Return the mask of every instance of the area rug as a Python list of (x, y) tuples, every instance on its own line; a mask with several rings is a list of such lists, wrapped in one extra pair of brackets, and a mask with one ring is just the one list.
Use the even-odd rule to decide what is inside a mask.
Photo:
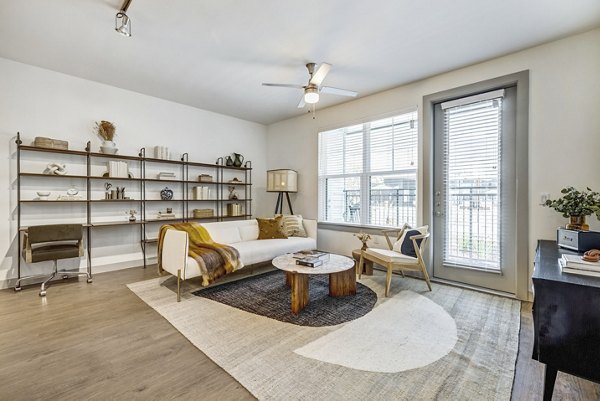
[(384, 298), (385, 275), (377, 274), (360, 281), (378, 294), (378, 300), (373, 310), (362, 317), (340, 325), (324, 327), (309, 327), (290, 324), (248, 312), (186, 292), (180, 303), (176, 302), (172, 278), (159, 278), (129, 285), (130, 289), (166, 319), (191, 342), (261, 400), (510, 400), (518, 344), (520, 317), (519, 301), (434, 283), (432, 292), (427, 291), (424, 281), (394, 276), (390, 297)]
[(309, 277), (309, 304), (297, 315), (290, 314), (291, 302), (290, 289), (285, 283), (285, 273), (281, 271), (272, 271), (263, 274), (224, 284), (220, 286), (204, 289), (192, 293), (197, 296), (206, 298), (249, 312), (281, 321), (303, 326), (310, 326), (315, 327), (336, 325), (356, 319), (370, 312), (377, 301), (377, 296), (375, 292), (365, 285), (358, 283), (356, 295), (344, 297), (329, 297), (329, 280), (327, 275), (317, 275)]

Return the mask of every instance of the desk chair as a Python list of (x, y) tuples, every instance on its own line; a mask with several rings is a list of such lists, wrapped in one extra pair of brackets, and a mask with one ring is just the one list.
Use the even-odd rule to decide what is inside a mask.
[[(399, 269), (404, 278), (404, 270), (421, 272), (429, 290), (432, 290), (430, 281), (426, 266), (422, 256), (424, 248), (429, 237), (428, 226), (425, 226), (414, 229), (405, 224), (401, 229), (394, 229), (382, 230), (390, 249), (368, 248), (362, 251), (359, 266), (363, 266), (364, 260), (371, 261), (385, 267), (387, 271), (386, 280), (385, 296), (387, 297), (390, 289), (393, 269)], [(394, 232), (398, 233), (393, 244), (388, 235), (388, 234)], [(362, 274), (362, 269), (359, 269), (359, 280)]]
[(51, 260), (54, 261), (54, 270), (50, 276), (42, 275), (36, 275), (21, 277), (17, 282), (15, 286), (15, 291), (21, 291), (21, 281), (24, 280), (37, 277), (48, 277), (42, 282), (39, 294), (42, 297), (46, 295), (46, 289), (50, 281), (60, 273), (64, 279), (74, 276), (86, 275), (88, 284), (92, 282), (92, 278), (89, 272), (69, 271), (58, 271), (57, 261), (61, 259), (74, 258), (78, 258), (84, 256), (82, 224), (57, 224), (51, 225), (32, 226), (28, 228), (24, 234), (22, 256), (27, 263), (34, 263)]

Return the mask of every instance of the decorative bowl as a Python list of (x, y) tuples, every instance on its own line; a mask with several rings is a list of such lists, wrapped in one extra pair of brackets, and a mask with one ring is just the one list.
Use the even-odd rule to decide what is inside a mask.
[(39, 191), (35, 193), (38, 195), (38, 196), (40, 200), (47, 200), (50, 195), (51, 192), (47, 191)]

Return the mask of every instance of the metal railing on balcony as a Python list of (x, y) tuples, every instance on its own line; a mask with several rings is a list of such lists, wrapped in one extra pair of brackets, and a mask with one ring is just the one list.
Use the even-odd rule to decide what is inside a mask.
[[(405, 223), (414, 226), (416, 222), (416, 189), (372, 189), (370, 192), (369, 212), (367, 224), (378, 226), (400, 226)], [(345, 190), (344, 219), (346, 223), (361, 223), (360, 195), (360, 191), (356, 190)]]

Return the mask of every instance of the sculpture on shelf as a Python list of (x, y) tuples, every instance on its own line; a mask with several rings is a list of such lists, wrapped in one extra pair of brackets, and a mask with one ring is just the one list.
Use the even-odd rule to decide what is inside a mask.
[(137, 211), (133, 209), (132, 209), (125, 213), (128, 214), (129, 214), (129, 222), (134, 222), (136, 221), (136, 217)]
[(229, 195), (228, 198), (230, 200), (237, 200), (238, 198), (238, 196), (235, 190), (237, 188), (234, 186), (228, 186)]
[(52, 175), (64, 175), (67, 173), (66, 169), (66, 165), (63, 163), (49, 163), (43, 173), (43, 174)]
[(167, 187), (165, 187), (162, 191), (161, 189), (160, 195), (162, 200), (171, 200), (173, 197), (173, 191)]

